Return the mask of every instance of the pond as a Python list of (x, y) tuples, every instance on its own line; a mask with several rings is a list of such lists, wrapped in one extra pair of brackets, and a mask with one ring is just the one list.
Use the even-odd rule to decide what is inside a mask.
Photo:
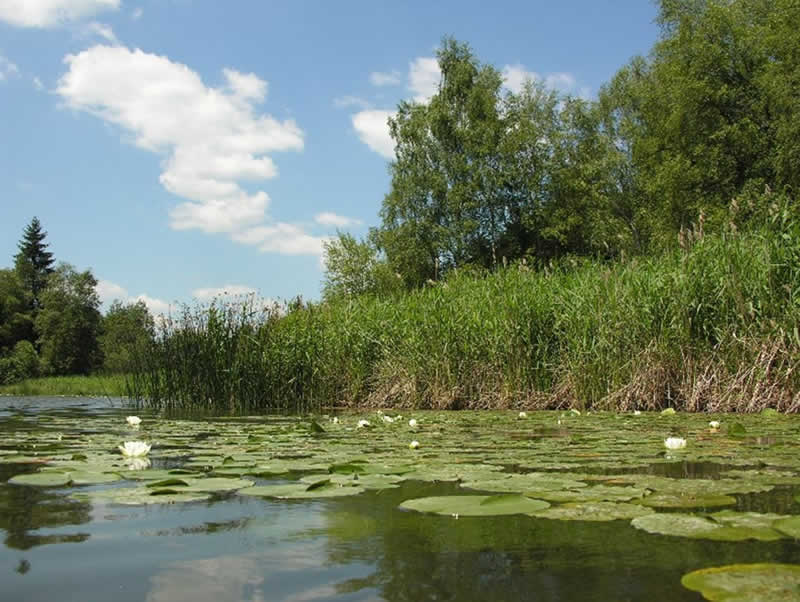
[[(128, 425), (125, 417), (133, 412), (119, 400), (74, 398), (5, 398), (0, 398), (0, 600), (161, 601), (367, 601), (644, 600), (761, 599), (800, 600), (800, 457), (800, 417), (771, 414), (749, 415), (630, 414), (559, 412), (369, 412), (306, 416), (162, 417), (140, 410), (141, 425)], [(128, 441), (146, 441), (152, 448), (142, 457), (125, 457), (118, 447)], [(685, 440), (683, 448), (667, 449), (665, 438)]]

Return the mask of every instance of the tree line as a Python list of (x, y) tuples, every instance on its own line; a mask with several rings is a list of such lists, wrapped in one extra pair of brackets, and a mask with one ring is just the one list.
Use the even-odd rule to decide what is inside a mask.
[(493, 269), (511, 260), (542, 266), (570, 255), (605, 259), (659, 253), (695, 231), (723, 232), (733, 211), (739, 224), (749, 216), (762, 218), (777, 195), (792, 202), (800, 182), (800, 4), (795, 0), (659, 0), (658, 9), (659, 38), (647, 56), (633, 57), (591, 100), (558, 93), (533, 80), (518, 91), (506, 90), (500, 70), (480, 62), (468, 45), (446, 37), (437, 54), (441, 77), (437, 93), (427, 103), (402, 102), (389, 122), (396, 155), (390, 165), (391, 187), (382, 204), (379, 224), (362, 241), (344, 232), (326, 244), (326, 272), (323, 294), (327, 300), (364, 293), (390, 294), (419, 287), (459, 269)]
[(104, 316), (100, 311), (100, 301), (96, 288), (98, 283), (91, 270), (79, 271), (67, 262), (57, 263), (45, 240), (47, 235), (38, 219), (34, 217), (24, 230), (12, 268), (0, 269), (0, 384), (7, 384), (26, 378), (44, 375), (88, 374), (95, 371), (124, 372), (129, 369), (134, 349), (152, 340), (155, 330), (153, 319), (143, 302), (127, 303), (114, 301)]

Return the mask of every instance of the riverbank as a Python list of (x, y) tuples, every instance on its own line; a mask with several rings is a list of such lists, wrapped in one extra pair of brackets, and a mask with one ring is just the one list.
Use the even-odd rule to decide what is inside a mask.
[(63, 376), (28, 379), (13, 384), (0, 386), (0, 395), (27, 396), (41, 395), (56, 396), (62, 395), (71, 396), (91, 396), (120, 397), (125, 395), (125, 375), (91, 375), (89, 376)]
[(620, 411), (673, 409), (698, 412), (756, 412), (769, 407), (785, 413), (800, 411), (800, 382), (797, 369), (800, 358), (800, 245), (793, 221), (769, 230), (695, 238), (687, 245), (653, 256), (613, 261), (571, 259), (534, 269), (522, 263), (490, 273), (463, 270), (440, 282), (394, 297), (361, 296), (324, 304), (298, 304), (285, 313), (244, 302), (191, 308), (165, 322), (155, 344), (131, 375), (136, 395), (154, 407), (201, 408), (229, 413), (275, 410), (306, 411), (326, 406), (437, 409), (523, 409), (588, 408)]

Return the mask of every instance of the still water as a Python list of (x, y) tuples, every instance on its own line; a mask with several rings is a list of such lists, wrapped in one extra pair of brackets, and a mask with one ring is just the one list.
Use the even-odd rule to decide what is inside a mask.
[[(15, 475), (35, 472), (52, 461), (88, 462), (92, 456), (113, 457), (116, 443), (136, 437), (153, 441), (148, 471), (185, 467), (195, 457), (225, 456), (227, 471), (215, 465), (219, 474), (251, 479), (256, 485), (294, 483), (303, 475), (325, 472), (311, 460), (391, 462), (438, 471), (448, 460), (509, 458), (502, 471), (549, 470), (558, 475), (572, 465), (583, 474), (645, 474), (660, 478), (718, 480), (726, 469), (746, 469), (777, 462), (785, 482), (766, 491), (736, 494), (733, 510), (798, 514), (797, 492), (780, 438), (781, 428), (795, 436), (798, 423), (770, 430), (778, 441), (708, 442), (703, 427), (708, 419), (691, 417), (652, 427), (653, 433), (678, 432), (706, 450), (699, 459), (664, 455), (662, 444), (650, 448), (630, 435), (643, 429), (625, 419), (590, 428), (577, 421), (566, 429), (553, 417), (538, 418), (535, 429), (500, 414), (417, 415), (422, 426), (410, 433), (388, 424), (366, 433), (354, 426), (357, 417), (344, 416), (333, 426), (330, 417), (317, 417), (327, 433), (309, 433), (303, 426), (310, 421), (292, 417), (252, 417), (248, 419), (164, 419), (143, 413), (143, 431), (126, 431), (125, 416), (131, 413), (120, 401), (67, 398), (0, 398), (0, 600), (5, 602), (38, 600), (188, 602), (217, 601), (370, 601), (643, 600), (698, 601), (703, 597), (681, 586), (681, 575), (701, 568), (735, 563), (800, 562), (800, 545), (795, 539), (718, 541), (654, 534), (632, 527), (629, 520), (559, 520), (523, 515), (469, 517), (418, 513), (397, 508), (403, 501), (415, 498), (468, 493), (454, 480), (412, 478), (350, 496), (316, 499), (277, 499), (220, 491), (201, 501), (166, 504), (126, 505), (73, 494), (132, 486), (129, 477), (112, 483), (47, 487), (7, 483)], [(247, 459), (254, 452), (281, 462), (299, 462), (295, 470), (273, 475), (251, 469), (260, 461)], [(602, 431), (614, 428), (615, 448), (600, 443)], [(404, 445), (412, 436), (422, 442), (418, 456)], [(753, 462), (743, 460), (742, 450), (748, 452)], [(393, 451), (390, 441), (405, 443)], [(497, 432), (509, 434), (502, 442)]]

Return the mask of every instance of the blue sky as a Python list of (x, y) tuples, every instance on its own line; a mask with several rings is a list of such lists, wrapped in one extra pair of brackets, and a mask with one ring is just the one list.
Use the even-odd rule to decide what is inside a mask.
[(378, 213), (389, 184), (388, 164), (393, 154), (385, 119), (401, 99), (427, 100), (438, 82), (434, 53), (444, 34), (469, 43), (480, 60), (503, 71), (509, 90), (531, 76), (563, 92), (591, 97), (631, 56), (647, 53), (657, 38), (656, 6), (647, 0), (477, 1), (399, 2), (367, 1), (167, 0), (0, 0), (0, 266), (11, 266), (21, 232), (35, 214), (41, 220), (56, 258), (95, 273), (103, 301), (144, 299), (155, 313), (166, 311), (170, 304), (206, 300), (219, 291), (254, 292), (270, 299), (319, 298), (323, 274), (322, 243), (339, 229), (361, 236), (378, 223)]

